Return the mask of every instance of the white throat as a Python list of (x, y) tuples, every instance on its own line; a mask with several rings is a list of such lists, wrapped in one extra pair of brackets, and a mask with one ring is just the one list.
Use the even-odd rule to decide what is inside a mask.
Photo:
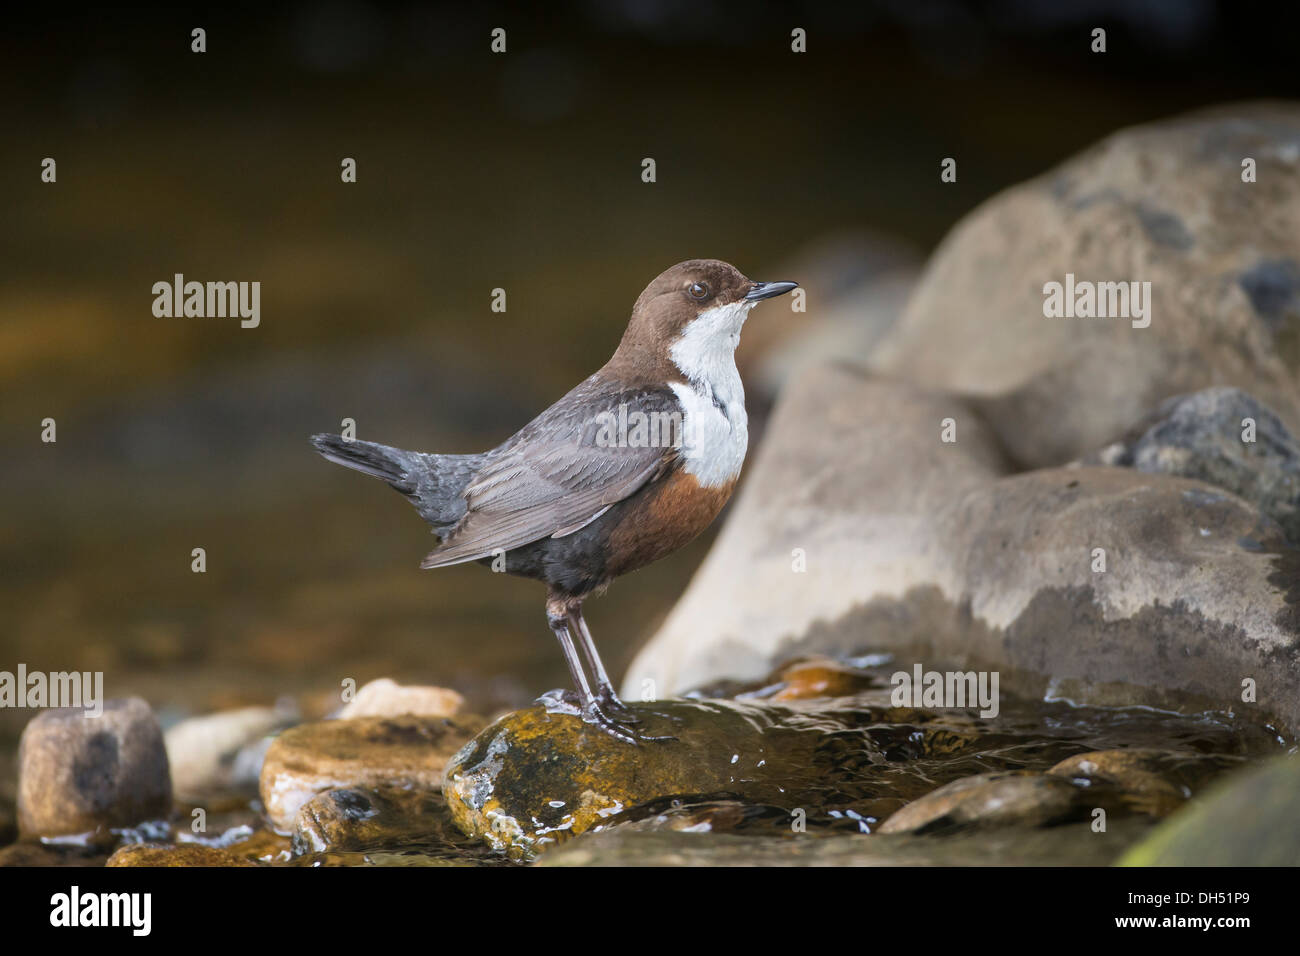
[(683, 467), (705, 487), (725, 486), (738, 477), (746, 453), (748, 436), (743, 387), (734, 356), (742, 327), (754, 302), (741, 301), (703, 311), (686, 327), (670, 349), (671, 358), (690, 384), (675, 383), (671, 385), (683, 409)]

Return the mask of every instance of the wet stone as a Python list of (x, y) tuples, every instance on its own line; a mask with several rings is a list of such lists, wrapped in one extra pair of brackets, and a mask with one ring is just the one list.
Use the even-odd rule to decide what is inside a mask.
[(23, 840), (0, 850), (0, 867), (86, 867), (103, 865), (108, 856), (108, 851), (98, 846), (82, 845), (47, 845), (34, 840)]
[(890, 812), (915, 795), (904, 777), (874, 772), (888, 763), (884, 748), (904, 743), (919, 732), (907, 724), (876, 733), (876, 723), (891, 711), (856, 708), (839, 712), (811, 711), (734, 701), (674, 700), (634, 706), (644, 735), (672, 735), (677, 739), (628, 745), (569, 715), (536, 707), (504, 716), (467, 745), (448, 766), (443, 792), (456, 824), (468, 834), (516, 858), (528, 858), (563, 839), (595, 828), (663, 814), (675, 798), (697, 803), (733, 800), (774, 810), (786, 828), (796, 809), (818, 807), (818, 826), (837, 823), (823, 811), (829, 801), (855, 807), (864, 819)]
[(881, 686), (880, 681), (866, 671), (827, 657), (816, 656), (791, 661), (774, 671), (759, 691), (736, 695), (742, 698), (755, 698), (778, 702), (824, 698), (849, 697)]
[(1125, 803), (1131, 810), (1162, 818), (1177, 809), (1201, 786), (1225, 768), (1240, 765), (1244, 759), (1228, 755), (1186, 754), (1136, 748), (1086, 752), (1067, 758), (1051, 768), (1048, 773), (1066, 778), (1087, 787), (1100, 782), (1111, 785), (1122, 791)]
[(257, 865), (245, 856), (235, 851), (196, 844), (162, 845), (148, 844), (131, 844), (120, 848), (110, 856), (105, 865), (109, 867), (244, 867)]
[(167, 756), (161, 730), (147, 703), (138, 697), (106, 701), (100, 717), (86, 717), (81, 709), (57, 709), (44, 712), (32, 720), (23, 731), (19, 753), (18, 822), (21, 833), (30, 836), (52, 836), (78, 834), (131, 826), (149, 820), (169, 817), (172, 809), (172, 793)]
[(357, 852), (401, 846), (444, 844), (451, 850), (469, 845), (468, 840), (453, 825), (444, 800), (440, 794), (425, 790), (373, 790), (354, 788), (332, 790), (316, 795), (300, 809), (293, 837), (293, 850), (296, 855), (334, 851)]
[(1083, 819), (1095, 803), (1086, 791), (1064, 778), (1020, 771), (1010, 771), (975, 776), (955, 781), (939, 788), (893, 814), (879, 829), (881, 834), (912, 832), (929, 833), (971, 826), (1043, 826)]
[(252, 862), (267, 863), (287, 863), (292, 857), (290, 838), (268, 829), (259, 829), (250, 836), (228, 843), (221, 841), (215, 848), (229, 850)]
[[(903, 829), (930, 829), (1057, 825), (1070, 820), (1093, 820), (1093, 810), (1104, 809), (1109, 820), (1141, 815), (1148, 819), (1165, 811), (1151, 778), (1119, 775), (1119, 757), (1101, 756), (1095, 779), (1077, 765), (1073, 774), (1044, 774), (1050, 768), (1080, 754), (1085, 740), (1094, 754), (1142, 747), (1144, 741), (1161, 740), (1185, 749), (1160, 757), (1148, 770), (1178, 787), (1197, 788), (1218, 765), (1208, 752), (1278, 752), (1278, 740), (1256, 736), (1235, 722), (1136, 711), (1120, 714), (1058, 704), (1025, 704), (1007, 695), (1000, 718), (986, 720), (970, 709), (929, 710), (886, 706), (890, 692), (872, 689), (853, 697), (784, 702), (687, 698), (633, 705), (643, 735), (671, 735), (677, 739), (627, 745), (567, 714), (536, 707), (503, 716), (462, 749), (448, 765), (443, 793), (455, 824), (465, 833), (514, 859), (529, 859), (576, 835), (614, 828), (762, 835), (880, 833), (886, 820)], [(1228, 765), (1245, 757), (1222, 757)]]
[(272, 827), (287, 834), (295, 829), (300, 809), (318, 793), (334, 789), (391, 787), (438, 790), (447, 761), (482, 725), (477, 718), (442, 719), (405, 716), (396, 718), (362, 718), (302, 724), (279, 735), (268, 750), (261, 773), (260, 794)]

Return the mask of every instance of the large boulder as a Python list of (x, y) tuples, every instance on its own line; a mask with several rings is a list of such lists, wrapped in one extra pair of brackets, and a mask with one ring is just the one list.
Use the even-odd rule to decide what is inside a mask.
[[(1249, 104), (1119, 131), (1060, 167), (986, 201), (956, 226), (935, 253), (903, 315), (868, 358), (869, 367), (888, 376), (973, 397), (1012, 456), (1025, 467), (1063, 464), (1111, 441), (1168, 396), (1217, 384), (1245, 387), (1300, 434), (1300, 107), (1289, 104)], [(1065, 283), (1068, 273), (1080, 281), (1150, 281), (1150, 325), (1139, 329), (1127, 318), (1045, 318), (1045, 283)], [(1245, 159), (1254, 160), (1256, 182), (1242, 182)]]
[[(1202, 482), (1122, 468), (1076, 467), (1009, 475), (997, 442), (978, 414), (954, 397), (877, 381), (843, 367), (812, 369), (790, 383), (729, 520), (681, 601), (632, 664), (625, 684), (634, 697), (647, 686), (666, 696), (724, 678), (757, 679), (778, 661), (798, 653), (858, 654), (870, 650), (893, 651), (902, 669), (942, 663), (1000, 672), (1003, 690), (1034, 698), (1053, 696), (1092, 704), (1145, 704), (1180, 710), (1229, 710), (1300, 727), (1300, 555), (1288, 547), (1279, 526), (1242, 499)], [(952, 418), (956, 442), (941, 441), (943, 418)]]

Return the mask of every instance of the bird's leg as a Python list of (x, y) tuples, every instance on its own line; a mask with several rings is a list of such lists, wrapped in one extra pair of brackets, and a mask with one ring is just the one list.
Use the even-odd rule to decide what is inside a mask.
[(568, 621), (572, 628), (573, 634), (591, 670), (596, 686), (596, 694), (599, 701), (605, 709), (627, 723), (636, 723), (640, 721), (631, 710), (618, 696), (609, 678), (597, 651), (582, 613), (581, 601), (569, 604)]
[(638, 741), (632, 731), (602, 709), (600, 699), (592, 692), (583, 669), (569, 629), (567, 607), (556, 607), (557, 602), (548, 599), (547, 606), (548, 623), (558, 639), (575, 686), (582, 700), (581, 715), (583, 720), (598, 727), (615, 738), (634, 744)]

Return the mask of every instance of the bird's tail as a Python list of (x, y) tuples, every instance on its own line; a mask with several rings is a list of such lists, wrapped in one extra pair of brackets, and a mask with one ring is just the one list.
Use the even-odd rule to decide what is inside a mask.
[(387, 482), (402, 493), (409, 493), (403, 486), (410, 462), (409, 458), (417, 454), (372, 442), (344, 439), (341, 435), (321, 433), (311, 436), (311, 442), (320, 454), (328, 460)]
[(440, 455), (409, 451), (372, 442), (346, 439), (337, 434), (319, 434), (311, 436), (311, 442), (318, 452), (328, 460), (384, 481), (411, 501), (439, 535), (445, 535), (465, 514), (465, 501), (460, 495), (483, 460), (484, 455)]

